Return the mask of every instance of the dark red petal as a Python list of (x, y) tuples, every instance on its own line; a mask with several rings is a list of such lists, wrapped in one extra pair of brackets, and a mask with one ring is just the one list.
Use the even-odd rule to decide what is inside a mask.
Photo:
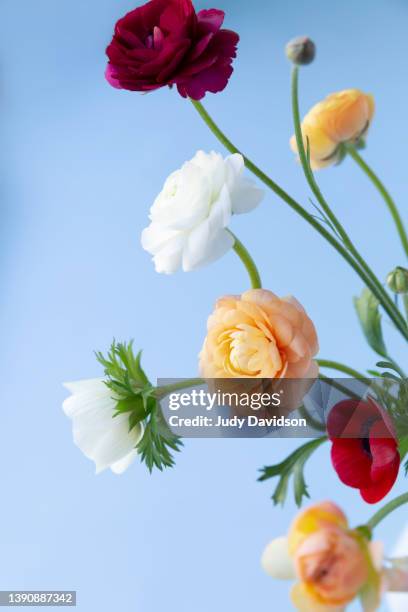
[(212, 37), (205, 51), (198, 56), (194, 61), (192, 61), (197, 55), (195, 50), (187, 57), (184, 68), (177, 74), (177, 83), (187, 80), (190, 81), (192, 76), (197, 75), (207, 70), (211, 67), (217, 65), (220, 71), (225, 67), (230, 66), (234, 57), (236, 56), (236, 47), (239, 41), (239, 36), (233, 32), (222, 30)]
[(400, 464), (400, 459), (399, 456), (395, 458), (394, 462), (389, 465), (387, 470), (384, 471), (382, 479), (373, 483), (367, 487), (361, 489), (360, 492), (362, 497), (367, 503), (374, 504), (382, 500), (392, 489), (398, 476)]
[(197, 75), (186, 81), (181, 83), (177, 83), (179, 92), (183, 97), (187, 96), (195, 100), (200, 100), (205, 96), (206, 92), (217, 93), (223, 90), (227, 85), (233, 69), (230, 63), (217, 63), (212, 67), (197, 74)]
[(221, 27), (223, 23), (225, 17), (225, 13), (223, 11), (215, 9), (211, 9), (209, 10), (202, 10), (198, 12), (197, 17), (198, 24), (200, 32), (210, 32), (214, 33), (218, 31)]
[(189, 57), (189, 62), (191, 62), (197, 59), (207, 48), (209, 44), (214, 36), (214, 34), (210, 32), (198, 41)]
[(136, 8), (128, 13), (116, 23), (115, 34), (120, 35), (121, 31), (124, 30), (135, 33), (143, 40), (150, 34), (152, 33), (154, 26), (159, 26), (160, 16), (166, 9), (171, 1), (172, 0), (152, 0), (144, 5)]
[(159, 24), (161, 29), (165, 31), (173, 34), (181, 29), (184, 30), (195, 26), (196, 22), (196, 14), (191, 0), (167, 0), (165, 11), (164, 9), (161, 15)]
[(188, 47), (184, 47), (179, 49), (174, 55), (172, 59), (166, 64), (163, 67), (159, 73), (156, 80), (159, 82), (170, 84), (171, 77), (185, 56)]
[(362, 439), (349, 439), (337, 439), (333, 441), (331, 452), (331, 457), (333, 466), (341, 481), (348, 486), (355, 488), (361, 488), (371, 485), (371, 458), (364, 449)]

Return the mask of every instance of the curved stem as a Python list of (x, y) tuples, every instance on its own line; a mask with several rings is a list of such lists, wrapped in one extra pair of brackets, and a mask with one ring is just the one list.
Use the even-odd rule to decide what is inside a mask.
[(232, 153), (238, 153), (243, 155), (246, 167), (260, 180), (277, 195), (284, 201), (298, 214), (310, 224), (318, 233), (322, 235), (349, 264), (356, 272), (367, 286), (383, 305), (385, 310), (393, 321), (404, 337), (408, 340), (408, 327), (401, 315), (397, 310), (401, 320), (395, 315), (396, 308), (392, 302), (392, 310), (388, 305), (384, 305), (383, 293), (379, 291), (377, 286), (373, 283), (371, 278), (367, 274), (358, 264), (350, 253), (336, 239), (327, 229), (320, 224), (318, 220), (305, 209), (248, 158), (242, 154), (239, 150), (226, 136), (219, 128), (199, 101), (190, 100), (206, 124), (222, 144)]
[(297, 146), (302, 167), (307, 181), (312, 191), (320, 205), (330, 224), (354, 259), (369, 278), (376, 291), (375, 295), (394, 322), (398, 320), (401, 325), (406, 328), (405, 322), (400, 312), (374, 273), (354, 245), (346, 231), (334, 213), (324, 197), (316, 181), (307, 156), (304, 143), (300, 118), (298, 91), (298, 82), (299, 68), (294, 66), (292, 72), (292, 108), (296, 138)]
[(408, 257), (408, 238), (402, 218), (394, 201), (390, 194), (382, 182), (366, 162), (360, 155), (354, 146), (350, 144), (345, 147), (347, 151), (352, 158), (369, 178), (380, 193), (384, 200), (390, 212), (396, 226), (405, 253)]
[(408, 503), (408, 492), (402, 495), (391, 501), (378, 511), (366, 524), (368, 528), (372, 530), (385, 518), (391, 513), (398, 508), (403, 505)]
[(338, 371), (343, 373), (353, 378), (365, 379), (367, 376), (348, 366), (335, 361), (322, 359), (318, 359), (317, 362), (320, 367), (326, 368)]
[(298, 411), (301, 417), (305, 419), (308, 425), (314, 429), (314, 430), (322, 432), (326, 432), (326, 428), (325, 424), (322, 423), (311, 416), (309, 412), (305, 407), (304, 405), (303, 405), (298, 408)]
[(234, 250), (243, 263), (247, 271), (250, 278), (252, 289), (258, 289), (262, 287), (261, 278), (255, 263), (250, 254), (246, 248), (238, 238), (229, 230), (227, 230), (232, 236), (234, 240)]
[(155, 395), (157, 399), (162, 399), (171, 393), (184, 389), (188, 389), (192, 387), (199, 386), (205, 384), (205, 380), (200, 378), (189, 379), (181, 380), (175, 383), (156, 388), (156, 392)]

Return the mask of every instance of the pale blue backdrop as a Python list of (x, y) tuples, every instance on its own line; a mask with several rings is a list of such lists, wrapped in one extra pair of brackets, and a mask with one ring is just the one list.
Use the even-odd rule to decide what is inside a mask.
[[(1, 196), (0, 201), (1, 361), (0, 473), (2, 497), (0, 515), (0, 588), (5, 589), (76, 589), (81, 612), (182, 612), (288, 610), (287, 585), (273, 582), (258, 567), (263, 545), (286, 529), (295, 509), (292, 502), (283, 510), (274, 508), (269, 498), (273, 485), (256, 483), (257, 468), (282, 457), (296, 446), (294, 441), (188, 440), (175, 470), (151, 476), (137, 464), (120, 478), (107, 473), (95, 478), (92, 465), (72, 443), (70, 425), (60, 409), (65, 393), (62, 382), (101, 374), (92, 351), (107, 348), (112, 338), (134, 340), (144, 351), (144, 363), (151, 378), (196, 375), (196, 358), (205, 333), (205, 321), (217, 296), (247, 289), (247, 279), (233, 253), (201, 272), (159, 277), (138, 242), (149, 208), (165, 177), (199, 149), (221, 149), (187, 102), (168, 89), (146, 96), (113, 90), (104, 82), (105, 52), (116, 19), (134, 6), (134, 0), (25, 0), (2, 0), (0, 11)], [(318, 61), (302, 73), (302, 110), (333, 90), (355, 86), (376, 94), (377, 112), (366, 155), (391, 187), (407, 219), (406, 119), (408, 86), (404, 70), (408, 49), (406, 34), (408, 11), (406, 0), (267, 1), (197, 1), (199, 7), (219, 6), (227, 11), (227, 24), (242, 36), (235, 73), (226, 92), (206, 100), (209, 109), (238, 144), (305, 204), (309, 193), (287, 144), (292, 131), (289, 104), (289, 68), (282, 51), (287, 39), (305, 32), (314, 37), (318, 45)], [(232, 226), (260, 263), (265, 286), (280, 294), (293, 293), (307, 308), (318, 327), (322, 356), (345, 361), (358, 368), (372, 367), (376, 358), (363, 341), (350, 298), (361, 290), (361, 282), (339, 257), (271, 193), (255, 213), (235, 220)], [(349, 161), (318, 176), (338, 213), (382, 279), (393, 265), (404, 261), (383, 203), (364, 177)], [(357, 493), (341, 486), (330, 466), (327, 447), (318, 452), (306, 470), (313, 499), (332, 498), (342, 504), (356, 525), (374, 511), (361, 502)], [(401, 510), (378, 531), (391, 547), (403, 525), (407, 511)], [(404, 359), (403, 346), (386, 327), (397, 358)], [(407, 487), (403, 479), (395, 493)]]

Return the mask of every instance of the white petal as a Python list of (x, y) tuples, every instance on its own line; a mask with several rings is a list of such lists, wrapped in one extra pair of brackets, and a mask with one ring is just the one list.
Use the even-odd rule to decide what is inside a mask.
[(72, 393), (77, 393), (89, 391), (100, 391), (107, 388), (104, 383), (102, 378), (95, 378), (91, 379), (87, 379), (78, 381), (63, 383), (63, 386)]
[(209, 221), (207, 220), (195, 229), (190, 235), (183, 253), (183, 271), (191, 271), (216, 260), (223, 256), (227, 251), (233, 247), (234, 240), (230, 233), (223, 229), (219, 230), (216, 234), (210, 233)]
[(263, 553), (261, 560), (261, 564), (265, 572), (272, 577), (276, 579), (287, 580), (291, 580), (296, 578), (295, 570), (293, 562), (289, 554), (287, 537), (279, 537), (268, 544)]
[(160, 226), (153, 222), (149, 227), (144, 230), (142, 234), (142, 244), (143, 248), (153, 255), (153, 259), (156, 271), (160, 273), (171, 274), (177, 271), (181, 267), (182, 254), (183, 248), (189, 234), (178, 231), (169, 230)]
[(158, 224), (152, 222), (148, 227), (143, 230), (141, 237), (142, 248), (153, 255), (157, 254), (164, 247), (170, 242), (178, 239), (180, 235), (180, 231), (171, 230)]
[(95, 462), (97, 473), (124, 459), (135, 448), (141, 437), (143, 430), (141, 425), (129, 432), (129, 418), (127, 414), (122, 414), (115, 417), (116, 402), (112, 397), (112, 392), (104, 383), (102, 379), (93, 379), (86, 381), (80, 381), (76, 383), (68, 383), (68, 388), (73, 390), (73, 394), (63, 402), (63, 408), (66, 415), (72, 419), (74, 443), (80, 448), (84, 455)]
[(256, 186), (254, 182), (248, 179), (243, 179), (231, 194), (232, 208), (234, 214), (242, 214), (250, 212), (258, 206), (264, 197), (264, 191)]
[(127, 455), (121, 460), (111, 465), (111, 469), (113, 473), (119, 475), (125, 472), (138, 455), (138, 450), (134, 449)]
[(208, 219), (209, 223), (209, 230), (211, 235), (215, 235), (220, 229), (227, 227), (231, 219), (232, 214), (232, 210), (230, 194), (228, 188), (224, 185), (219, 194), (217, 199), (213, 203)]
[(187, 230), (193, 227), (207, 216), (210, 207), (212, 188), (211, 175), (207, 175), (201, 168), (190, 162), (186, 162), (178, 173), (177, 184), (173, 188), (173, 192), (169, 193), (162, 191), (156, 199), (150, 211), (150, 216), (153, 222), (174, 230)]
[(227, 173), (227, 185), (231, 192), (235, 191), (236, 186), (241, 180), (244, 170), (245, 165), (243, 156), (240, 154), (234, 154), (229, 156), (225, 160), (226, 167)]

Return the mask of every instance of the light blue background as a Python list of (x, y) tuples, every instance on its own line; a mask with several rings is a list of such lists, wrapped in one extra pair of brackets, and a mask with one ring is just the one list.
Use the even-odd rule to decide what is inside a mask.
[[(112, 338), (131, 339), (144, 350), (144, 364), (151, 378), (196, 375), (197, 355), (205, 334), (205, 321), (217, 296), (247, 289), (247, 277), (233, 253), (199, 273), (158, 276), (138, 241), (151, 204), (167, 175), (199, 149), (221, 149), (188, 103), (167, 89), (147, 96), (115, 91), (104, 82), (105, 52), (116, 19), (135, 6), (133, 0), (39, 1), (3, 0), (0, 11), (1, 121), (0, 277), (1, 285), (1, 401), (0, 446), (1, 488), (0, 588), (5, 589), (77, 589), (79, 609), (84, 612), (119, 612), (288, 610), (287, 585), (273, 582), (259, 568), (260, 553), (271, 538), (285, 532), (294, 512), (294, 504), (276, 510), (269, 499), (274, 483), (256, 484), (257, 469), (286, 455), (297, 443), (283, 440), (188, 440), (174, 470), (151, 476), (136, 463), (122, 478), (107, 473), (95, 478), (92, 465), (72, 443), (70, 424), (62, 413), (63, 381), (100, 375), (92, 350), (107, 348)], [(302, 73), (301, 95), (303, 111), (332, 90), (355, 86), (375, 94), (378, 108), (365, 157), (380, 170), (407, 218), (406, 117), (408, 86), (405, 76), (408, 6), (404, 0), (352, 0), (287, 2), (220, 0), (218, 6), (227, 10), (227, 25), (243, 37), (230, 86), (222, 95), (207, 97), (206, 105), (237, 144), (305, 204), (309, 193), (287, 143), (292, 132), (289, 102), (289, 68), (281, 49), (292, 36), (308, 32), (318, 43), (318, 60)], [(375, 356), (363, 341), (350, 299), (361, 290), (361, 282), (333, 250), (272, 194), (254, 214), (235, 219), (232, 227), (259, 261), (265, 286), (282, 295), (292, 292), (305, 306), (318, 327), (322, 357), (344, 360), (358, 369), (374, 366)], [(402, 253), (383, 203), (362, 174), (349, 162), (321, 173), (319, 179), (333, 206), (382, 279), (395, 264), (403, 263)], [(366, 520), (374, 510), (361, 502), (357, 492), (341, 487), (329, 463), (328, 447), (318, 451), (306, 470), (313, 500), (331, 498), (342, 504), (354, 525)], [(407, 517), (401, 509), (377, 531), (391, 547)], [(407, 354), (387, 324), (387, 336), (397, 359)], [(403, 477), (394, 494), (407, 488)], [(218, 3), (199, 1), (198, 8)]]

